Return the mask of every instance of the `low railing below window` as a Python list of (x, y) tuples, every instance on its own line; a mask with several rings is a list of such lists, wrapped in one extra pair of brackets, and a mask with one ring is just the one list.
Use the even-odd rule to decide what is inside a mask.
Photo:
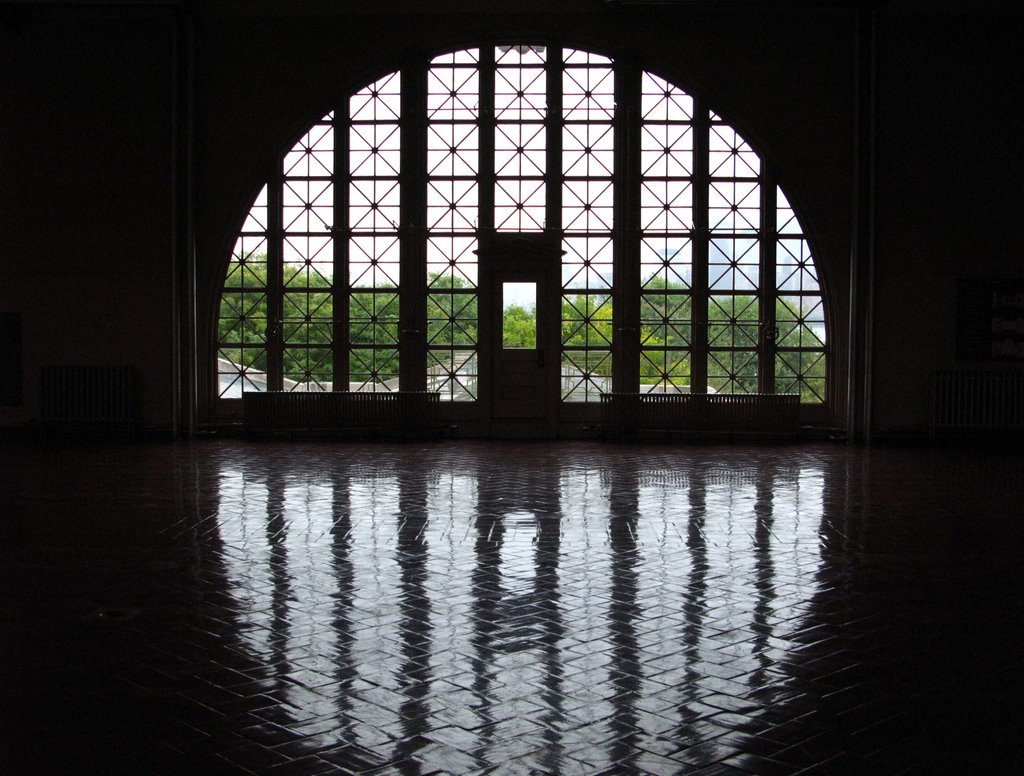
[(249, 392), (243, 393), (243, 408), (246, 433), (258, 435), (299, 432), (395, 437), (424, 437), (439, 433), (438, 411), (439, 394), (432, 392), (395, 391), (391, 392)]
[(674, 434), (707, 435), (729, 434), (742, 436), (795, 437), (799, 432), (799, 396), (795, 394), (678, 394), (606, 393), (601, 395), (601, 419), (603, 436), (612, 439), (624, 439)]

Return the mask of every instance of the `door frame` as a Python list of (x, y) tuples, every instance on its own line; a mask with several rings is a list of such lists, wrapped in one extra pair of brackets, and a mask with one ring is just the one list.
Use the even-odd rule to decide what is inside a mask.
[[(492, 233), (480, 249), (481, 311), (480, 315), (481, 407), (487, 435), (493, 437), (526, 438), (556, 438), (558, 434), (559, 408), (560, 320), (560, 278), (562, 250), (557, 235), (546, 233)], [(504, 282), (537, 282), (537, 357), (543, 352), (543, 374), (541, 378), (543, 417), (534, 419), (501, 418), (496, 416), (500, 377), (497, 373), (502, 345), (502, 319), (503, 311), (502, 286)]]

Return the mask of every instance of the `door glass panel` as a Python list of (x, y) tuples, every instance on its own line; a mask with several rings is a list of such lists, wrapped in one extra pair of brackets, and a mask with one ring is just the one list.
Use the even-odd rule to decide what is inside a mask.
[(537, 319), (536, 310), (537, 284), (533, 282), (503, 282), (502, 287), (502, 347), (508, 349), (535, 349), (537, 345)]

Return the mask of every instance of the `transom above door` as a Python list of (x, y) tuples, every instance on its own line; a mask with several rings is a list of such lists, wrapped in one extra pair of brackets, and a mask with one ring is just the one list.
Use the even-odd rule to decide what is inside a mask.
[[(825, 307), (808, 240), (774, 175), (753, 148), (703, 101), (650, 72), (589, 51), (518, 43), (461, 50), (388, 74), (356, 90), (315, 123), (282, 155), (244, 220), (228, 267), (216, 322), (216, 395), (226, 407), (245, 390), (438, 391), (448, 419), (492, 430), (518, 422), (544, 435), (558, 433), (559, 424), (593, 421), (600, 395), (607, 391), (767, 393), (798, 392), (809, 405), (827, 401)], [(535, 283), (538, 345), (531, 388), (527, 382), (526, 355), (500, 346), (496, 337), (508, 308), (499, 301), (507, 283)], [(538, 247), (546, 264), (524, 252), (501, 255), (502, 242), (515, 238)], [(537, 390), (542, 398), (526, 409), (524, 395)]]

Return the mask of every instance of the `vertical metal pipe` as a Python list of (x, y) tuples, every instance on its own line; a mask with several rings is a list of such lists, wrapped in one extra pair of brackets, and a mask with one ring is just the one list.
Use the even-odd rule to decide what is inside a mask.
[(852, 66), (854, 79), (852, 98), (853, 102), (853, 124), (852, 128), (853, 158), (853, 171), (850, 232), (851, 236), (849, 263), (849, 294), (846, 417), (846, 431), (848, 439), (855, 440), (858, 436), (858, 423), (857, 404), (858, 400), (857, 375), (859, 371), (859, 345), (860, 339), (857, 313), (859, 305), (859, 248), (861, 172), (860, 168), (861, 144), (861, 46), (861, 13), (857, 8), (853, 14), (852, 29), (854, 41), (854, 49)]
[(173, 439), (180, 439), (182, 408), (180, 276), (181, 266), (179, 186), (180, 182), (179, 174), (181, 151), (180, 127), (181, 39), (181, 19), (179, 13), (171, 11), (171, 28), (172, 42), (170, 97), (171, 101), (170, 206), (170, 284), (171, 332), (171, 381), (170, 433)]
[(184, 247), (185, 265), (185, 327), (186, 343), (184, 357), (186, 436), (190, 439), (194, 438), (197, 430), (197, 416), (198, 394), (197, 367), (198, 344), (197, 337), (197, 263), (195, 233), (194, 102), (194, 72), (195, 68), (194, 45), (195, 38), (194, 17), (190, 11), (182, 10), (178, 13), (185, 16), (183, 33), (185, 49), (184, 74), (184, 155), (182, 162), (184, 173), (184, 227), (185, 243)]
[(194, 21), (190, 13), (179, 5), (170, 10), (172, 42), (171, 126), (171, 268), (172, 361), (171, 434), (173, 439), (193, 438), (196, 432), (198, 395), (197, 368), (196, 254), (195, 248), (193, 146)]
[(873, 431), (872, 419), (874, 310), (875, 213), (876, 41), (876, 13), (873, 3), (869, 2), (854, 13), (854, 59), (853, 196), (851, 215), (850, 296), (847, 396), (847, 435), (852, 440), (872, 441)]
[(867, 148), (867, 187), (866, 240), (865, 253), (867, 262), (866, 273), (867, 283), (865, 305), (864, 381), (864, 441), (869, 444), (873, 441), (873, 389), (874, 385), (873, 366), (875, 280), (876, 182), (876, 88), (877, 66), (876, 60), (877, 44), (876, 38), (877, 12), (873, 3), (869, 6), (867, 24), (868, 41)]

